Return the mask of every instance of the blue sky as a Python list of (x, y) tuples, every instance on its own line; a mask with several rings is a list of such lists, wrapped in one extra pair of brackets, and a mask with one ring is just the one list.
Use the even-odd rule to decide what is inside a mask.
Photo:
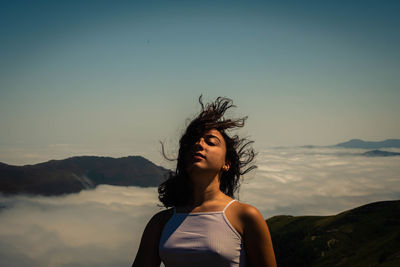
[(201, 93), (208, 102), (218, 96), (231, 97), (238, 108), (230, 114), (240, 116), (249, 115), (247, 126), (240, 132), (256, 141), (257, 146), (298, 145), (310, 144), (329, 145), (355, 138), (378, 140), (400, 137), (400, 77), (400, 20), (399, 15), (400, 5), (395, 1), (231, 1), (2, 1), (0, 17), (0, 161), (12, 164), (35, 163), (55, 158), (86, 154), (112, 156), (141, 155), (161, 164), (159, 140), (167, 141), (173, 151), (186, 121), (200, 109), (196, 99)]

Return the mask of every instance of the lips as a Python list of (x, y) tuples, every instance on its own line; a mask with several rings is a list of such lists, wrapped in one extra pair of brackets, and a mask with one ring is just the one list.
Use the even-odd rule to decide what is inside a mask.
[(198, 152), (194, 154), (193, 157), (200, 157), (205, 159), (206, 157), (200, 153), (199, 154)]

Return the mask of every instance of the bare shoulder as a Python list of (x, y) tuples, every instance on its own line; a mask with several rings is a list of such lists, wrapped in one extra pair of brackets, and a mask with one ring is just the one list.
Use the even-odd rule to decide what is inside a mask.
[(173, 212), (173, 208), (169, 208), (169, 209), (162, 210), (155, 214), (153, 217), (158, 219), (160, 220), (164, 220), (168, 218), (168, 219), (172, 216)]
[(134, 267), (150, 267), (160, 266), (161, 259), (159, 257), (158, 250), (159, 240), (163, 229), (165, 224), (173, 214), (173, 209), (168, 209), (160, 211), (154, 215), (152, 217), (147, 224), (143, 233), (137, 254), (134, 261), (132, 265)]
[(238, 215), (243, 221), (244, 222), (253, 220), (260, 220), (265, 221), (262, 215), (259, 210), (255, 207), (249, 204), (244, 203), (237, 201), (236, 210), (238, 214)]
[(276, 267), (276, 262), (272, 242), (269, 230), (266, 222), (263, 216), (257, 208), (251, 205), (243, 203), (238, 204), (238, 210), (241, 221), (243, 225), (244, 239), (245, 247), (249, 262), (251, 263), (251, 266), (261, 266)]
[(152, 217), (148, 223), (148, 226), (151, 227), (163, 228), (166, 222), (170, 219), (173, 214), (173, 208), (171, 208), (164, 210), (160, 211), (152, 216)]
[(226, 216), (232, 225), (242, 237), (243, 237), (247, 229), (252, 227), (256, 223), (260, 224), (265, 223), (265, 221), (258, 209), (251, 205), (237, 201), (236, 200), (226, 212)]

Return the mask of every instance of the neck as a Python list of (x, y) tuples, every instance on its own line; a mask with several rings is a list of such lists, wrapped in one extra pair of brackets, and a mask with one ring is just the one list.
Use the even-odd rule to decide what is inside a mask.
[(198, 206), (205, 202), (211, 201), (219, 198), (223, 197), (224, 193), (220, 190), (219, 173), (213, 177), (208, 175), (208, 176), (204, 175), (192, 175), (191, 178), (193, 185), (193, 191), (192, 206)]

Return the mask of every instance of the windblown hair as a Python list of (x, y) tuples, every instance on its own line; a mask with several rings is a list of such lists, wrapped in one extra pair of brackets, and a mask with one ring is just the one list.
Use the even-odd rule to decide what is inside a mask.
[[(189, 152), (204, 133), (212, 129), (218, 130), (224, 138), (226, 145), (226, 160), (230, 162), (230, 167), (228, 171), (222, 173), (220, 180), (220, 190), (227, 195), (233, 198), (240, 185), (239, 182), (240, 176), (256, 168), (256, 165), (249, 165), (253, 160), (256, 154), (250, 145), (254, 141), (250, 141), (244, 138), (240, 138), (236, 135), (231, 137), (225, 132), (228, 130), (243, 127), (247, 116), (242, 118), (234, 119), (227, 119), (223, 117), (225, 112), (230, 108), (234, 106), (231, 99), (219, 97), (213, 102), (204, 106), (201, 94), (199, 101), (202, 110), (189, 124), (185, 132), (180, 139), (176, 170), (169, 172), (166, 180), (158, 186), (159, 199), (165, 207), (169, 207), (189, 205), (192, 200), (193, 194), (192, 182), (185, 169), (185, 155)], [(162, 153), (166, 159), (171, 160), (165, 155), (163, 142), (162, 144)]]

